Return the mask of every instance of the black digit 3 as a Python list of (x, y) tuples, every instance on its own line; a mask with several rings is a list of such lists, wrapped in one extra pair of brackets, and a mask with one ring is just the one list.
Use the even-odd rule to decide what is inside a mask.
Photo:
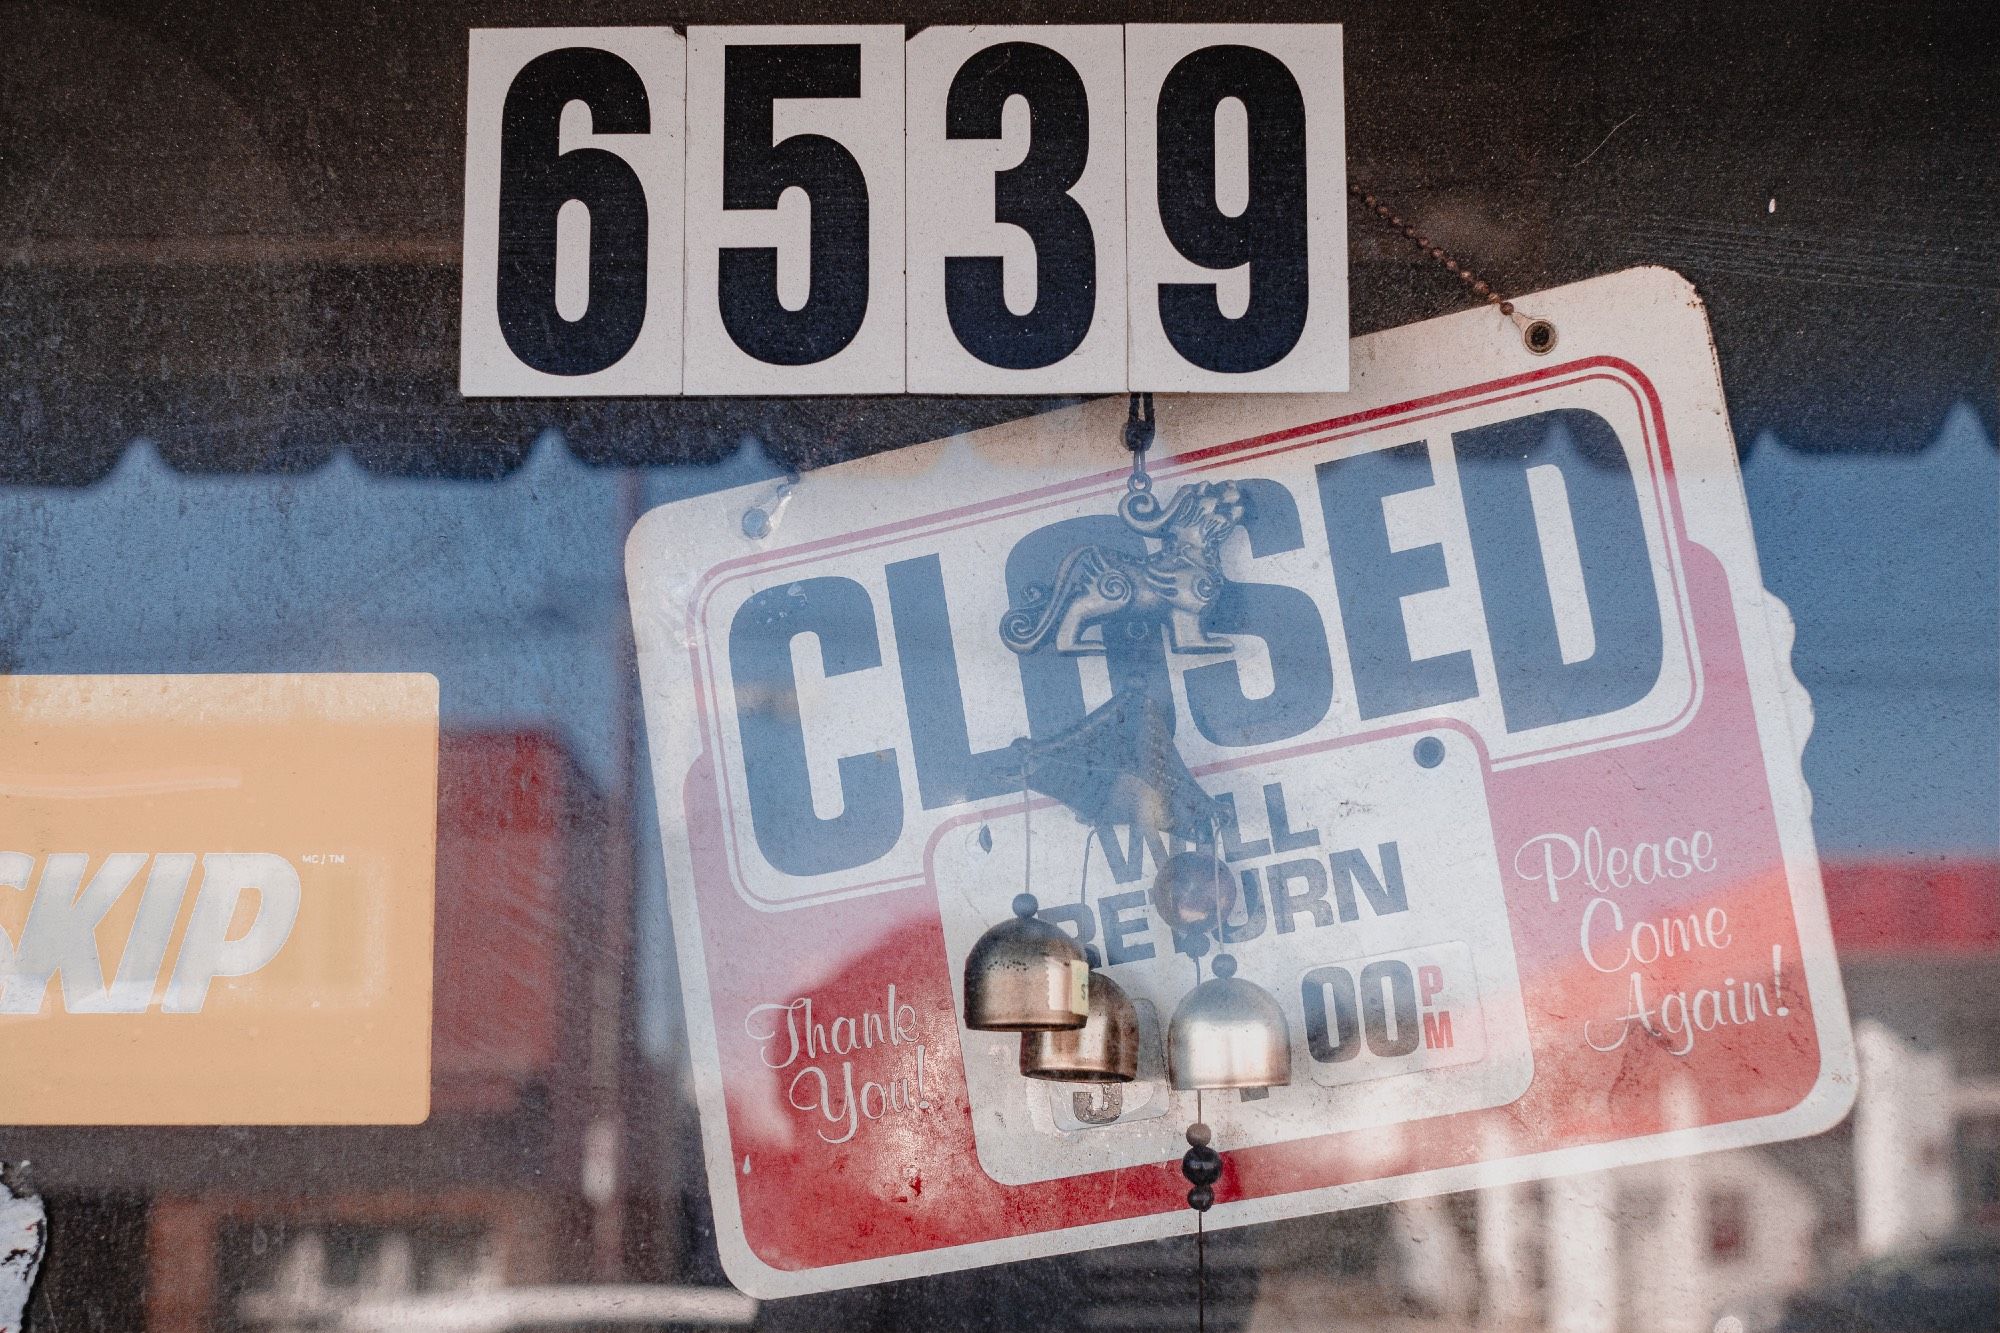
[(1004, 266), (1000, 256), (950, 256), (945, 259), (945, 309), (954, 334), (967, 351), (985, 363), (1007, 369), (1035, 369), (1056, 363), (1075, 351), (1089, 331), (1096, 309), (1096, 250), (1089, 217), (1069, 192), (1080, 180), (1088, 160), (1090, 124), (1086, 89), (1074, 66), (1054, 50), (1032, 43), (1010, 41), (980, 50), (957, 71), (946, 99), (947, 139), (1000, 139), (1003, 108), (1012, 95), (1026, 99), (1031, 134), (1025, 159), (995, 176), (995, 221), (1020, 227), (1031, 238), (1036, 254), (1036, 296), (1027, 314), (1012, 314), (1004, 299)]
[[(1157, 186), (1160, 217), (1166, 238), (1183, 257), (1203, 267), (1222, 271), (1248, 264), (1249, 300), (1242, 316), (1231, 319), (1222, 313), (1214, 283), (1161, 283), (1157, 292), (1161, 319), (1168, 342), (1191, 364), (1216, 373), (1249, 373), (1270, 367), (1292, 352), (1305, 328), (1309, 304), (1306, 129), (1303, 95), (1286, 64), (1268, 52), (1242, 46), (1211, 46), (1191, 52), (1175, 65), (1162, 84), (1158, 102)], [(1248, 113), (1248, 202), (1239, 216), (1224, 214), (1217, 200), (1216, 108), (1224, 98), (1238, 98)]]
[(833, 139), (819, 134), (793, 135), (774, 145), (774, 103), (780, 98), (858, 98), (861, 94), (861, 49), (858, 44), (734, 45), (725, 51), (722, 204), (725, 209), (772, 210), (787, 187), (803, 188), (810, 198), (808, 296), (798, 311), (786, 310), (778, 296), (778, 253), (775, 247), (723, 247), (718, 255), (718, 300), (721, 319), (732, 340), (747, 354), (771, 365), (802, 365), (823, 361), (845, 348), (861, 329), (869, 298), (869, 202), (863, 170), (848, 149)]
[[(510, 85), (502, 110), (496, 308), (504, 341), (523, 363), (544, 373), (571, 376), (593, 373), (617, 363), (635, 344), (645, 320), (647, 295), (648, 207), (643, 183), (623, 157), (598, 147), (558, 152), (560, 119), (565, 104), (577, 99), (588, 105), (595, 134), (641, 134), (651, 130), (648, 98), (641, 76), (625, 60), (600, 49), (577, 47), (548, 52), (528, 62)], [(558, 215), (568, 201), (582, 202), (590, 216), (587, 307), (575, 322), (563, 318), (556, 305)]]

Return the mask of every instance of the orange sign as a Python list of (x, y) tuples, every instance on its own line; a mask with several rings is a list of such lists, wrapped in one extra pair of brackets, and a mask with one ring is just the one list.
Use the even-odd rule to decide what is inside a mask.
[(0, 1070), (0, 1124), (416, 1123), (428, 1116), (438, 711), (436, 678), (427, 675), (343, 675), (0, 677)]

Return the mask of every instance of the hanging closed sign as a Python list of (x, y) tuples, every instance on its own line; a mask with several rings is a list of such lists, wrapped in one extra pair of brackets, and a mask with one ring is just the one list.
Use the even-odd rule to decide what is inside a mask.
[(1063, 393), (1123, 390), (1329, 391), (1347, 386), (1345, 179), (1338, 24), (973, 27), (824, 26), (495, 29), (470, 33), (461, 386), (466, 395)]
[[(1811, 708), (1789, 669), (1790, 620), (1763, 590), (1706, 321), (1691, 287), (1665, 270), (1638, 269), (1519, 300), (1559, 336), (1541, 357), (1488, 308), (1361, 339), (1351, 395), (1161, 397), (1152, 447), (1136, 466), (1121, 444), (1129, 406), (1119, 397), (807, 474), (776, 505), (769, 485), (686, 499), (647, 514), (628, 544), (630, 592), (704, 1141), (725, 1266), (746, 1291), (774, 1296), (1190, 1231), (1189, 1179), (1222, 1227), (1801, 1135), (1836, 1122), (1852, 1097), (1853, 1055), (1828, 932), (1799, 761)], [(1188, 1142), (1222, 1161), (1181, 1173)]]

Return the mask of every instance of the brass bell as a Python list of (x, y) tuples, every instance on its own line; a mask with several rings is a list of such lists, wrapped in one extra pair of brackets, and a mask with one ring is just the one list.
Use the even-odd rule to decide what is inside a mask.
[(1137, 1078), (1140, 1042), (1137, 1009), (1122, 987), (1098, 969), (1100, 961), (1095, 949), (1084, 950), (1089, 967), (1088, 1016), (1084, 1025), (1078, 1029), (1026, 1032), (1021, 1036), (1020, 1072), (1028, 1077), (1055, 1081), (1126, 1083)]
[(1177, 853), (1167, 858), (1152, 883), (1151, 903), (1158, 915), (1176, 932), (1216, 930), (1233, 908), (1237, 898), (1237, 881), (1229, 867), (1209, 852), (1196, 850)]
[(1012, 900), (1015, 917), (989, 928), (974, 944), (967, 959), (964, 976), (964, 997), (967, 1027), (980, 1031), (1033, 1032), (1083, 1028), (1089, 1013), (1090, 967), (1078, 945), (1061, 929), (1036, 917), (1038, 902), (1032, 894), (1021, 893)]
[(1212, 977), (1196, 986), (1180, 1002), (1169, 1025), (1168, 1054), (1171, 1085), (1177, 1090), (1254, 1088), (1288, 1085), (1292, 1053), (1288, 1021), (1276, 1000), (1263, 987), (1235, 975), (1238, 966), (1232, 956), (1217, 955)]

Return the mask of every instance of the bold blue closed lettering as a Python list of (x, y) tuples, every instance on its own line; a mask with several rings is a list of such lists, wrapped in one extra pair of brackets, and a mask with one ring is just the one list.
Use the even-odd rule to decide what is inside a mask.
[[(1295, 587), (1230, 580), (1207, 614), (1205, 625), (1213, 634), (1251, 634), (1266, 643), (1273, 680), (1272, 692), (1254, 700), (1244, 696), (1237, 663), (1226, 660), (1187, 671), (1182, 678), (1191, 719), (1203, 736), (1220, 745), (1245, 746), (1271, 743), (1302, 734), (1321, 722), (1331, 705), (1333, 685), (1331, 661), (1324, 625), (1312, 597)], [(1303, 539), (1297, 503), (1287, 487), (1267, 479), (1250, 479), (1239, 482), (1247, 504), (1243, 524), (1253, 558), (1300, 549)]]
[(731, 625), (729, 647), (752, 822), (759, 848), (772, 866), (785, 873), (804, 876), (850, 869), (877, 859), (894, 846), (902, 829), (903, 798), (894, 750), (842, 757), (837, 762), (843, 806), (840, 814), (823, 820), (814, 814), (798, 692), (791, 659), (791, 640), (804, 633), (817, 636), (827, 677), (880, 667), (882, 658), (868, 591), (851, 579), (820, 576), (753, 594), (738, 610)]
[[(1660, 612), (1635, 481), (1612, 424), (1594, 412), (1563, 408), (1453, 434), (1461, 484), (1507, 729), (1516, 732), (1609, 713), (1645, 698), (1659, 678), (1664, 653)], [(1530, 491), (1529, 472), (1544, 465), (1556, 469), (1566, 492), (1595, 648), (1589, 657), (1565, 663), (1558, 637), (1556, 610)]]
[(1427, 446), (1422, 441), (1318, 464), (1316, 471), (1361, 719), (1367, 720), (1474, 697), (1477, 687), (1470, 653), (1461, 651), (1416, 661), (1412, 657), (1402, 605), (1402, 598), (1448, 585), (1442, 548), (1436, 544), (1392, 551), (1382, 506), (1384, 497), (1432, 485), (1433, 477)]
[(939, 557), (931, 555), (890, 564), (885, 570), (921, 804), (928, 810), (984, 799), (1019, 787), (1018, 762), (1008, 746), (975, 753), (971, 750), (965, 706)]

